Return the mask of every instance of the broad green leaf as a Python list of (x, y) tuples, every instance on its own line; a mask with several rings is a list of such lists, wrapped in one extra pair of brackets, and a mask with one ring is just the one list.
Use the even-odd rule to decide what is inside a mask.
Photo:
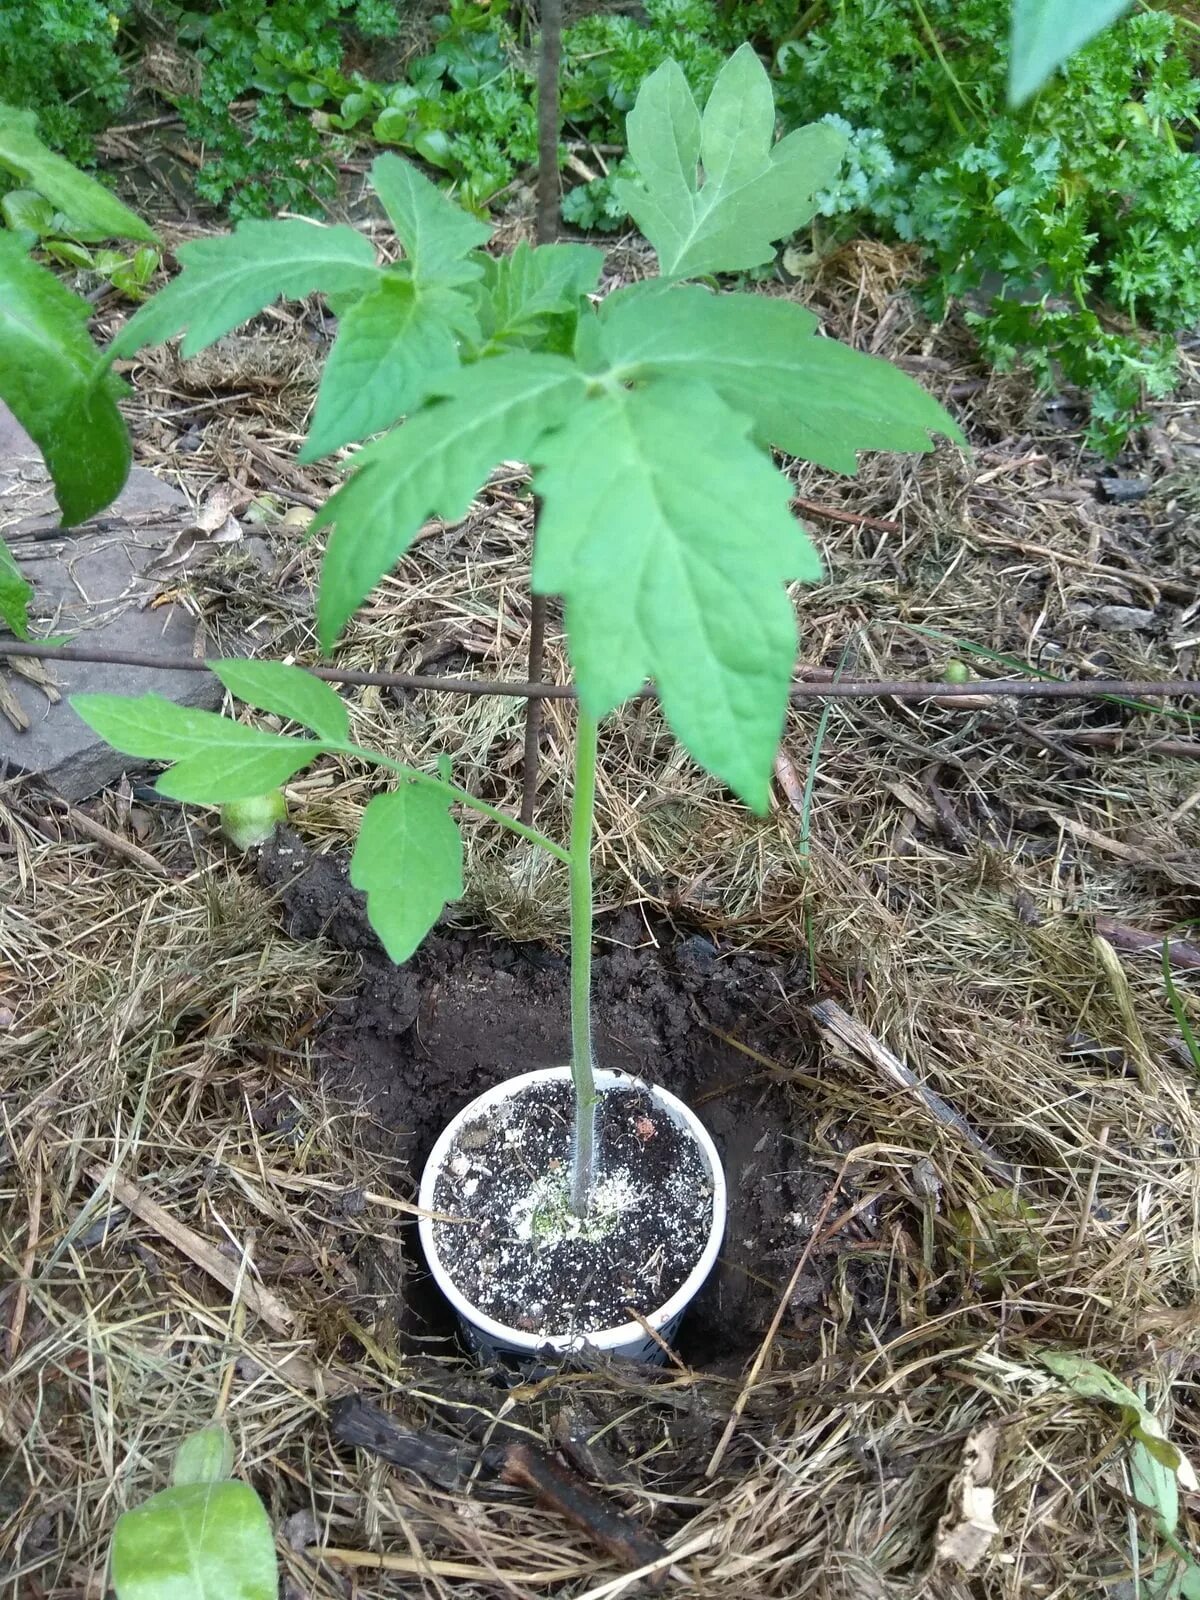
[(447, 902), (459, 899), (463, 892), (462, 840), (444, 792), (425, 784), (406, 782), (399, 789), (373, 798), (364, 813), (350, 868), (351, 885), (366, 892), (368, 919), (390, 958), (398, 964), (408, 960), (438, 919)]
[[(845, 151), (845, 137), (826, 123), (796, 130), (772, 146), (774, 114), (769, 80), (752, 46), (743, 44), (719, 73), (701, 120), (679, 65), (669, 60), (647, 79), (627, 120), (628, 149), (638, 169), (638, 179), (617, 181), (616, 193), (657, 252), (663, 278), (682, 278), (749, 268), (772, 260), (775, 242), (792, 234), (815, 214), (815, 194), (834, 178)], [(703, 183), (697, 168), (698, 156), (705, 162)]]
[(28, 620), (28, 606), (33, 594), (32, 586), (22, 574), (8, 545), (0, 538), (0, 625), (4, 626), (18, 639), (25, 640), (29, 639)]
[(286, 782), (313, 759), (320, 749), (310, 741), (296, 740), (297, 749), (237, 749), (222, 753), (219, 769), (215, 769), (211, 756), (195, 756), (179, 760), (158, 777), (154, 786), (162, 795), (191, 804), (219, 806), (256, 797)]
[(242, 222), (232, 234), (195, 240), (180, 246), (176, 254), (184, 270), (137, 311), (112, 342), (112, 354), (128, 358), (146, 345), (163, 342), (186, 329), (180, 354), (191, 357), (280, 298), (299, 299), (313, 293), (356, 298), (376, 288), (381, 276), (370, 241), (349, 226), (319, 226), (299, 219)]
[(407, 279), (389, 275), (370, 293), (358, 300), (343, 316), (321, 382), (315, 414), (300, 461), (312, 462), (344, 445), (385, 430), (426, 399), (439, 379), (460, 364), (454, 333), (446, 315), (450, 298), (461, 299), (452, 289), (422, 287)]
[(111, 238), (125, 238), (157, 243), (155, 234), (144, 221), (122, 204), (108, 189), (79, 170), (43, 143), (36, 133), (36, 118), (32, 112), (0, 104), (0, 168), (14, 175), (24, 187), (42, 195), (70, 224), (63, 230), (88, 243)]
[(482, 263), (469, 259), (470, 253), (490, 238), (490, 228), (453, 203), (413, 165), (397, 155), (389, 153), (378, 156), (372, 165), (370, 180), (389, 217), (412, 268), (415, 282), (438, 282), (450, 286), (476, 280), (482, 273)]
[(661, 379), (636, 390), (607, 391), (578, 408), (537, 447), (535, 486), (543, 501), (533, 565), (534, 591), (563, 595), (571, 657), (583, 703), (594, 716), (604, 715), (653, 676), (669, 723), (694, 758), (760, 812), (766, 809), (770, 774), (783, 723), (796, 645), (796, 624), (785, 581), (822, 577), (819, 555), (788, 511), (791, 486), (747, 436), (750, 426), (705, 385)]
[(1091, 1360), (1073, 1353), (1048, 1351), (1040, 1354), (1040, 1361), (1080, 1397), (1098, 1399), (1119, 1408), (1132, 1437), (1142, 1443), (1152, 1458), (1176, 1474), (1179, 1484), (1194, 1493), (1198, 1486), (1195, 1472), (1188, 1458), (1167, 1438), (1159, 1421), (1135, 1392)]
[(14, 189), (5, 194), (0, 201), (0, 212), (7, 227), (15, 231), (26, 230), (41, 239), (56, 231), (62, 231), (60, 215), (49, 201), (32, 190)]
[(940, 434), (965, 447), (966, 440), (948, 412), (913, 379), (889, 363), (815, 334), (816, 319), (807, 311), (787, 301), (746, 294), (715, 295), (696, 285), (640, 292), (640, 286), (613, 297), (601, 310), (598, 354), (624, 382), (661, 374), (710, 383), (733, 408), (752, 418), (757, 439), (834, 471), (854, 475), (859, 450), (927, 451), (933, 448), (931, 435)]
[(218, 1422), (188, 1435), (177, 1449), (172, 1471), (172, 1483), (177, 1486), (195, 1483), (215, 1483), (231, 1478), (234, 1460), (234, 1445), (228, 1430)]
[(111, 1573), (118, 1600), (277, 1600), (278, 1572), (271, 1526), (259, 1498), (247, 1484), (237, 1481), (185, 1484), (162, 1491), (118, 1519), (112, 1543)]
[(1135, 1439), (1132, 1443), (1129, 1460), (1133, 1494), (1139, 1504), (1154, 1512), (1159, 1531), (1168, 1536), (1173, 1535), (1178, 1524), (1179, 1497), (1177, 1474), (1156, 1458), (1141, 1440)]
[(227, 690), (237, 698), (257, 708), (306, 726), (321, 739), (334, 744), (347, 742), (349, 736), (349, 721), (346, 707), (336, 691), (326, 682), (301, 668), (279, 662), (238, 659), (212, 660), (208, 664)]
[(486, 297), (480, 314), (484, 335), (498, 342), (541, 327), (545, 317), (576, 311), (582, 298), (595, 290), (604, 261), (603, 251), (582, 244), (553, 244), (532, 248), (523, 240), (508, 257), (488, 258), (485, 280)]
[(555, 356), (513, 352), (452, 373), (438, 388), (448, 398), (417, 413), (398, 429), (371, 444), (353, 459), (353, 476), (327, 503), (311, 525), (312, 532), (336, 523), (323, 564), (317, 610), (319, 635), (323, 648), (328, 649), (358, 605), (404, 553), (424, 522), (435, 515), (452, 522), (463, 518), (492, 468), (504, 459), (528, 459), (540, 435), (584, 396), (585, 381), (574, 364)]
[(1009, 101), (1014, 107), (1025, 101), (1043, 85), (1057, 67), (1063, 63), (1079, 48), (1122, 14), (1131, 0), (1013, 0), (1010, 58)]
[(54, 483), (64, 525), (70, 526), (86, 519), (115, 499), (127, 477), (132, 457), (128, 434), (114, 399), (117, 386), (86, 331), (91, 307), (60, 284), (54, 274), (30, 260), (14, 237), (0, 230), (0, 396), (39, 447)]
[(261, 795), (283, 783), (322, 752), (322, 743), (252, 728), (210, 712), (177, 705), (155, 694), (132, 697), (87, 693), (70, 697), (72, 706), (79, 716), (115, 749), (143, 759), (176, 762), (156, 780), (159, 793), (190, 803), (218, 805)]

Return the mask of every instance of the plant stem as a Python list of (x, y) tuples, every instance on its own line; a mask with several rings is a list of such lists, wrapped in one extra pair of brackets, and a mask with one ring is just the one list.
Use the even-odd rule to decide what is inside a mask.
[(578, 711), (570, 850), (571, 996), (572, 1061), (571, 1069), (575, 1100), (571, 1210), (583, 1218), (589, 1209), (594, 1175), (594, 1148), (596, 1095), (591, 1028), (591, 994), (593, 926), (593, 902), (591, 853), (596, 775), (597, 723), (581, 706)]

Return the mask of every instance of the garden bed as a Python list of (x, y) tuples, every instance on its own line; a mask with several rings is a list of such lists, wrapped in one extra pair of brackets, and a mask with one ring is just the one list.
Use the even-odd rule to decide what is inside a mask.
[[(616, 1597), (620, 1567), (525, 1491), (474, 1478), (447, 1487), (350, 1451), (327, 1432), (328, 1401), (364, 1391), (404, 1424), (476, 1445), (503, 1419), (548, 1447), (573, 1426), (592, 1437), (595, 1478), (662, 1540), (702, 1600), (930, 1594), (949, 1600), (1131, 1594), (1130, 1493), (1118, 1416), (1051, 1379), (1039, 1354), (1067, 1346), (1145, 1389), (1174, 1440), (1197, 1454), (1196, 1085), (1152, 941), (1194, 918), (1200, 844), (1194, 726), (1165, 708), (984, 702), (969, 708), (882, 702), (793, 709), (771, 815), (756, 820), (689, 764), (645, 703), (605, 723), (598, 806), (600, 1051), (686, 1092), (721, 1141), (739, 1205), (723, 1265), (662, 1374), (607, 1369), (502, 1391), (463, 1359), (420, 1283), (412, 1208), (418, 1162), (445, 1116), (506, 1071), (563, 1058), (565, 875), (485, 823), (465, 828), (471, 899), (403, 971), (371, 945), (337, 862), (369, 788), (362, 773), (330, 764), (290, 788), (302, 855), (267, 852), (256, 874), (221, 845), (205, 819), (126, 787), (87, 809), (109, 840), (14, 782), (0, 788), (0, 1149), (1, 1553), (24, 1600), (101, 1600), (105, 1549), (117, 1511), (164, 1483), (175, 1443), (223, 1402), (248, 1475), (279, 1528), (289, 1596)], [(1072, 439), (1070, 408), (1044, 409), (1019, 380), (982, 378), (958, 329), (923, 326), (904, 297), (908, 259), (868, 245), (835, 260), (810, 297), (838, 333), (907, 363), (966, 416), (977, 454), (867, 463), (857, 482), (801, 474), (834, 580), (801, 596), (802, 659), (836, 670), (936, 676), (972, 643), (1035, 670), (1159, 677), (1190, 670), (1194, 655), (1196, 465), (1188, 405), (1158, 407), (1149, 450), (1120, 464), (1151, 493), (1110, 504)], [(196, 394), (160, 352), (137, 373), (140, 460), (177, 471), (197, 498), (232, 480), (241, 513), (271, 495), (272, 576), (224, 551), (179, 584), (217, 651), (245, 637), (310, 660), (314, 552), (290, 511), (321, 502), (328, 479), (289, 463), (310, 397), (309, 320), (272, 312), (273, 339), (293, 344), (295, 382), (232, 370)], [(347, 634), (342, 665), (522, 676), (529, 504), (518, 479), (500, 475), (464, 524), (429, 529)], [(362, 739), (421, 763), (449, 750), (458, 781), (511, 808), (520, 768), (520, 704), (364, 689), (347, 695)], [(997, 1528), (974, 1576), (936, 1559), (939, 1518), (962, 1519), (960, 1469), (983, 1435)], [(808, 1008), (829, 999), (905, 1063), (1021, 1181), (1019, 1206), (979, 1147), (860, 1049), (839, 1045)], [(569, 706), (547, 705), (538, 825), (560, 837), (567, 812)], [(1180, 963), (1174, 983), (1195, 1017), (1195, 976)], [(549, 672), (567, 676), (552, 618)]]

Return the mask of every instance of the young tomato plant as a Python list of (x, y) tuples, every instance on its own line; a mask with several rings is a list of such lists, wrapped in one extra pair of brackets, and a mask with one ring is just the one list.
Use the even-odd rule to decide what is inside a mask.
[(213, 662), (213, 669), (234, 697), (305, 727), (307, 734), (273, 733), (155, 698), (75, 697), (78, 714), (119, 750), (172, 763), (157, 786), (173, 798), (215, 806), (266, 793), (323, 754), (375, 763), (401, 780), (366, 807), (350, 870), (388, 955), (404, 962), (464, 885), (456, 806), (483, 812), (566, 863), (571, 874), (573, 1065), (577, 1112), (572, 1204), (582, 1214), (592, 1188), (593, 1068), (590, 1033), (591, 845), (598, 721), (653, 678), (669, 725), (695, 759), (757, 811), (764, 811), (796, 653), (796, 623), (786, 584), (822, 577), (819, 553), (789, 510), (791, 490), (769, 447), (853, 475), (860, 449), (930, 450), (932, 434), (961, 440), (953, 420), (898, 369), (818, 334), (816, 317), (796, 304), (684, 281), (762, 265), (807, 219), (842, 158), (842, 137), (826, 126), (801, 129), (775, 143), (773, 94), (757, 55), (746, 45), (724, 65), (702, 114), (673, 61), (647, 79), (627, 120), (637, 177), (621, 196), (658, 254), (660, 276), (591, 302), (603, 256), (585, 245), (546, 245), (497, 260), (480, 252), (488, 232), (394, 154), (376, 160), (371, 178), (405, 253), (398, 265), (381, 266), (363, 234), (294, 220), (244, 222), (232, 235), (183, 245), (181, 274), (133, 316), (112, 346), (119, 357), (183, 332), (182, 354), (192, 355), (280, 297), (324, 293), (340, 318), (302, 458), (312, 460), (371, 435), (313, 526), (329, 530), (316, 614), (326, 650), (429, 518), (462, 519), (495, 464), (515, 458), (529, 463), (541, 511), (532, 575), (534, 592), (561, 597), (579, 700), (573, 825), (568, 849), (485, 804), (447, 779), (352, 744), (345, 706), (328, 685), (298, 669), (267, 662)]
[(232, 1478), (233, 1443), (225, 1427), (218, 1422), (185, 1438), (175, 1456), (171, 1486), (118, 1518), (110, 1555), (111, 1578), (118, 1600), (244, 1600), (274, 1600), (278, 1592), (278, 1571), (272, 1531), (263, 1505), (250, 1485)]

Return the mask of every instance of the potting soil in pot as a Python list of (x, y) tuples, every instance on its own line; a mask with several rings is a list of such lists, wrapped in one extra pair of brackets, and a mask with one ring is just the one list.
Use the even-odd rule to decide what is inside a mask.
[(595, 1332), (634, 1320), (633, 1310), (645, 1316), (663, 1305), (681, 1286), (704, 1250), (712, 1220), (712, 1178), (701, 1150), (643, 1088), (634, 1086), (603, 1092), (596, 1110), (596, 1177), (592, 1213), (582, 1225), (565, 1206), (571, 1170), (573, 1104), (570, 1083), (541, 1083), (491, 1108), (463, 1128), (439, 1176), (434, 1194), (434, 1210), (463, 1220), (436, 1224), (437, 1251), (455, 1284), (474, 1306), (509, 1327), (544, 1336)]

